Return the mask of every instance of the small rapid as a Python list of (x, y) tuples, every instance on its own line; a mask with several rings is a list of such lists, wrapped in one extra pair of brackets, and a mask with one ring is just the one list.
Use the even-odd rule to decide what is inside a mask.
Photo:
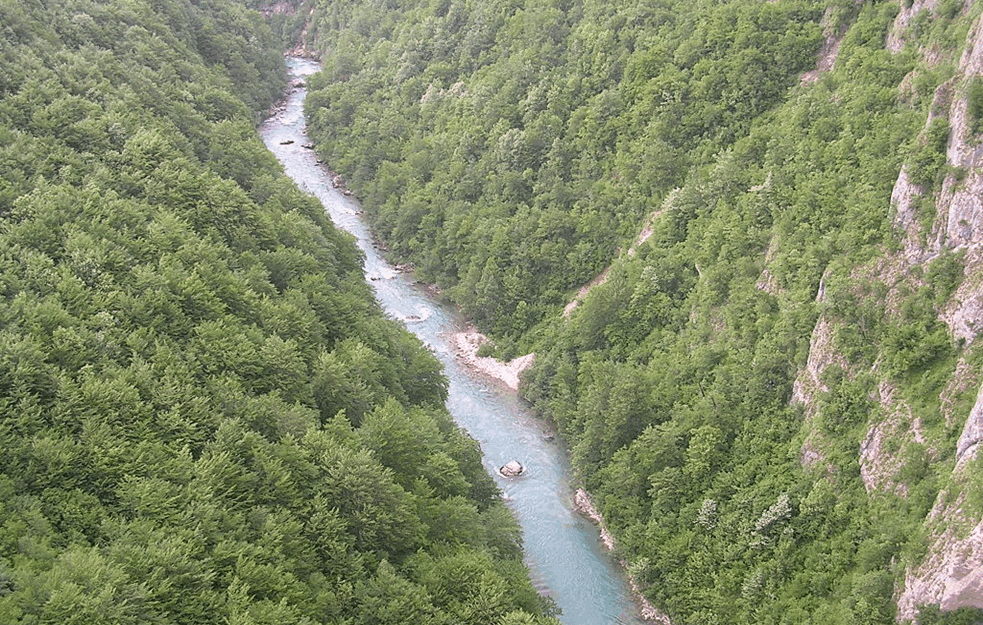
[[(318, 197), (336, 226), (353, 234), (365, 256), (365, 274), (383, 308), (433, 350), (443, 365), (449, 384), (448, 408), (455, 421), (481, 444), (484, 465), (497, 481), (522, 528), (526, 561), (538, 590), (554, 599), (561, 610), (560, 620), (566, 625), (640, 624), (628, 584), (613, 558), (602, 548), (597, 528), (574, 511), (568, 458), (560, 445), (554, 442), (547, 425), (532, 416), (526, 404), (509, 388), (470, 369), (455, 356), (452, 335), (466, 329), (466, 321), (452, 308), (434, 299), (422, 288), (386, 262), (375, 245), (357, 202), (333, 187), (330, 173), (320, 165), (314, 152), (302, 146), (309, 143), (303, 106), (307, 88), (292, 89), (283, 108), (259, 128), (264, 142), (300, 188)], [(311, 76), (321, 68), (315, 61), (292, 57), (287, 62), (293, 79)], [(512, 459), (525, 465), (525, 474), (515, 479), (502, 478), (495, 470)]]

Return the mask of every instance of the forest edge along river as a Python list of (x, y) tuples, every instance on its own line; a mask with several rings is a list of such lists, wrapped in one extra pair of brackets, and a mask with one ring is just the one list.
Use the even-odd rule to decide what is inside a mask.
[[(624, 574), (600, 542), (598, 528), (575, 511), (574, 494), (569, 478), (570, 466), (564, 449), (550, 437), (547, 425), (534, 417), (515, 391), (468, 367), (455, 356), (454, 335), (468, 330), (467, 322), (455, 309), (434, 299), (426, 290), (386, 262), (374, 241), (357, 202), (334, 187), (331, 173), (320, 164), (307, 135), (304, 105), (307, 89), (299, 85), (291, 90), (283, 104), (260, 128), (262, 139), (300, 189), (317, 196), (336, 226), (352, 234), (364, 255), (364, 273), (386, 313), (399, 320), (433, 351), (442, 364), (449, 383), (447, 406), (455, 421), (480, 443), (486, 470), (494, 476), (522, 528), (525, 559), (537, 589), (552, 598), (562, 611), (559, 618), (566, 625), (638, 624), (642, 622)], [(291, 80), (303, 79), (319, 71), (320, 65), (306, 58), (288, 57)], [(499, 475), (498, 468), (514, 460), (523, 465), (522, 475), (512, 478)]]

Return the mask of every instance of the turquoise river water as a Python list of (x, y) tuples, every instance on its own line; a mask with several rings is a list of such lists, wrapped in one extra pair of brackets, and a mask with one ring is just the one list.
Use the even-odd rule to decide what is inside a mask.
[[(379, 301), (390, 316), (406, 323), (407, 328), (431, 348), (442, 363), (449, 382), (448, 408), (456, 422), (481, 444), (486, 469), (494, 476), (522, 527), (526, 562), (538, 591), (553, 598), (562, 611), (560, 618), (565, 625), (638, 624), (637, 609), (621, 570), (600, 543), (598, 529), (574, 511), (568, 459), (561, 445), (547, 440), (547, 425), (532, 416), (527, 406), (510, 388), (469, 368), (455, 356), (451, 340), (453, 333), (464, 330), (465, 322), (454, 308), (437, 301), (415, 282), (389, 265), (376, 247), (356, 201), (332, 187), (330, 173), (318, 163), (315, 153), (303, 147), (308, 141), (303, 105), (307, 88), (292, 89), (283, 108), (260, 127), (263, 140), (300, 188), (318, 197), (335, 224), (353, 235), (365, 256), (364, 271)], [(320, 70), (317, 62), (290, 57), (287, 62), (293, 79), (310, 76)], [(526, 466), (526, 474), (516, 479), (503, 479), (495, 469), (514, 458)]]

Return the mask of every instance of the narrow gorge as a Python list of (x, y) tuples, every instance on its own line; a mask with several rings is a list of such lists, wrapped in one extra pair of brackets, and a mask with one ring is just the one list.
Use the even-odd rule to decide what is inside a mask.
[(983, 616), (983, 2), (974, 0), (39, 0), (0, 0), (0, 625), (808, 625), (982, 625)]
[[(300, 188), (315, 195), (338, 227), (352, 234), (363, 254), (366, 278), (386, 313), (403, 323), (437, 356), (449, 381), (447, 405), (451, 415), (481, 446), (486, 470), (495, 476), (509, 506), (515, 513), (522, 527), (524, 555), (538, 590), (555, 601), (564, 625), (592, 625), (598, 623), (640, 623), (631, 593), (615, 562), (603, 549), (594, 526), (577, 513), (564, 450), (549, 425), (533, 417), (511, 383), (514, 372), (479, 367), (471, 351), (463, 352), (460, 340), (473, 340), (474, 332), (455, 309), (436, 299), (422, 284), (387, 263), (363, 219), (359, 203), (334, 186), (335, 177), (310, 149), (303, 106), (307, 88), (294, 87), (281, 109), (260, 128), (267, 146), (283, 164), (287, 173)], [(301, 83), (319, 68), (314, 62), (294, 57), (287, 59), (292, 75)], [(498, 468), (516, 459), (525, 467), (521, 475), (509, 479), (499, 474)]]

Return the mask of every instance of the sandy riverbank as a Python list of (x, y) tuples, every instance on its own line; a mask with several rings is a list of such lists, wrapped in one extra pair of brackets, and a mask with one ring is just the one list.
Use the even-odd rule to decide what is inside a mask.
[(477, 352), (482, 345), (490, 340), (471, 326), (467, 330), (454, 333), (452, 337), (456, 356), (474, 369), (499, 380), (514, 390), (518, 390), (520, 375), (532, 365), (535, 359), (534, 353), (521, 356), (507, 362), (491, 357), (479, 356)]

